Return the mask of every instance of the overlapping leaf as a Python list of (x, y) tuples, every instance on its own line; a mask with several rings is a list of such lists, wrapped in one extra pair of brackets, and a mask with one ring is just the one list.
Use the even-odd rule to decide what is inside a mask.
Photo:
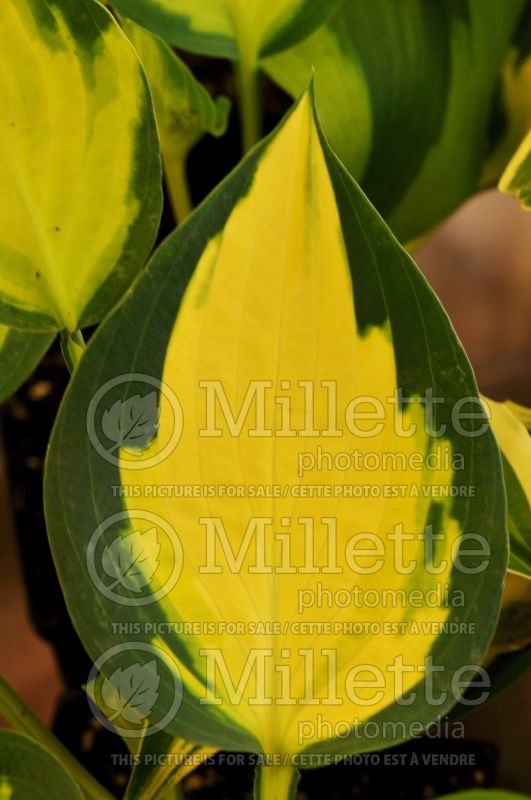
[(101, 319), (117, 300), (140, 269), (153, 243), (160, 212), (160, 159), (151, 103), (145, 78), (133, 48), (110, 14), (93, 0), (6, 0), (0, 8), (0, 33), (3, 43), (0, 61), (2, 88), (0, 99), (0, 182), (3, 190), (0, 205), (0, 319), (3, 323), (39, 330), (66, 329), (70, 331)]
[[(500, 615), (493, 640), (489, 649), (486, 664), (491, 687), (490, 698), (494, 696), (518, 679), (529, 668), (531, 661), (531, 514), (530, 502), (531, 490), (529, 480), (531, 461), (531, 439), (526, 426), (530, 421), (529, 409), (509, 401), (502, 403), (486, 400), (493, 430), (501, 450), (507, 501), (507, 514), (510, 556), (505, 582)], [(474, 698), (474, 690), (468, 693)]]
[[(531, 579), (531, 437), (523, 424), (513, 410), (517, 406), (507, 403), (498, 403), (488, 399), (492, 428), (502, 453), (508, 508), (508, 521), (510, 541), (510, 550), (509, 569), (513, 572)], [(528, 410), (521, 407), (520, 412), (524, 418), (529, 414)]]
[(506, 168), (500, 180), (500, 187), (502, 191), (515, 195), (518, 198), (524, 209), (531, 210), (531, 130), (522, 142)]
[(519, 409), (519, 415), (525, 419), (529, 413), (528, 409), (509, 403), (499, 403), (487, 400), (492, 428), (501, 450), (507, 499), (507, 513), (510, 554), (500, 617), (493, 642), (491, 654), (519, 651), (531, 644), (531, 438), (526, 428), (513, 409)]
[(205, 133), (220, 137), (226, 131), (230, 101), (223, 96), (214, 101), (180, 58), (160, 38), (128, 20), (124, 19), (122, 23), (125, 31), (135, 47), (147, 74), (152, 94), (160, 140), (161, 150), (167, 185), (177, 216), (184, 216), (177, 192), (178, 186), (184, 185), (185, 161), (189, 151)]
[(289, 0), (202, 0), (198, 3), (193, 0), (116, 0), (113, 4), (119, 11), (173, 44), (191, 51), (237, 59), (243, 56), (249, 61), (256, 62), (259, 56), (278, 51), (305, 37), (332, 13), (341, 0)]
[(502, 68), (493, 114), (493, 130), (495, 147), (489, 154), (483, 169), (482, 186), (495, 185), (531, 128), (531, 6), (528, 2), (516, 28)]
[(82, 793), (69, 774), (53, 754), (24, 734), (6, 730), (0, 730), (0, 797), (10, 800), (82, 800)]
[[(495, 627), (507, 557), (502, 476), (498, 450), (479, 405), (472, 371), (442, 308), (415, 266), (329, 148), (307, 93), (277, 131), (261, 144), (161, 248), (129, 296), (97, 332), (71, 382), (52, 439), (46, 479), (47, 518), (53, 553), (72, 617), (84, 643), (107, 677), (116, 668), (100, 659), (106, 653), (136, 648), (136, 663), (148, 663), (152, 647), (161, 655), (160, 696), (153, 711), (163, 716), (177, 675), (184, 688), (181, 709), (166, 722), (165, 733), (209, 746), (288, 755), (354, 752), (368, 748), (364, 725), (371, 720), (381, 727), (369, 747), (386, 746), (408, 735), (407, 722), (426, 723), (456, 702), (449, 688), (456, 669), (480, 662)], [(121, 535), (152, 527), (156, 518), (181, 541), (184, 556), (179, 580), (167, 583), (175, 560), (175, 541), (161, 536), (160, 563), (143, 602), (123, 603), (98, 590), (87, 569), (87, 541), (93, 559), (108, 545), (107, 524), (118, 519)], [(112, 453), (97, 440), (105, 410), (138, 394), (140, 381), (160, 381), (158, 433), (145, 451)], [(373, 668), (386, 674), (380, 691), (366, 688), (349, 694), (349, 681)], [(471, 430), (458, 429), (453, 416), (463, 400), (477, 409)], [(456, 556), (470, 549), (469, 532), (488, 541), (469, 558), (473, 573), (457, 565)], [(380, 598), (377, 604), (345, 602), (355, 586)], [(385, 670), (403, 658), (408, 668), (399, 687)], [(435, 709), (424, 692), (426, 669), (441, 701)], [(278, 798), (293, 784), (289, 769), (278, 777)], [(458, 636), (450, 627), (474, 622), (475, 635)], [(354, 537), (359, 551), (354, 568), (346, 555)], [(310, 689), (303, 659), (314, 658)], [(339, 601), (317, 601), (322, 587)], [(124, 626), (109, 623), (136, 623), (134, 642)], [(400, 550), (410, 568), (404, 573), (396, 559)], [(429, 394), (441, 399), (428, 414)], [(271, 790), (271, 770), (259, 773)], [(426, 658), (443, 669), (426, 668)], [(391, 734), (383, 723), (398, 723)]]
[(531, 433), (531, 409), (528, 408), (512, 401), (506, 401), (505, 405), (520, 421), (524, 426), (529, 433)]
[[(268, 60), (265, 66), (270, 75), (294, 96), (299, 96), (315, 67), (317, 96), (326, 132), (336, 152), (402, 241), (408, 242), (429, 230), (477, 190), (487, 152), (493, 97), (516, 25), (526, 0), (505, 0), (458, 2), (447, 0), (429, 4), (416, 0), (373, 0), (369, 3), (345, 2), (327, 23), (299, 45)], [(512, 148), (494, 174), (492, 165), (490, 181), (495, 183), (520, 139), (512, 138)]]

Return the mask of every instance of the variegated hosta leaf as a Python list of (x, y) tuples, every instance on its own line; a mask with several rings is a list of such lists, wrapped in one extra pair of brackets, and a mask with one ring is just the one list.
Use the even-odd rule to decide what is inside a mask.
[(494, 636), (485, 663), (489, 676), (492, 697), (517, 680), (529, 667), (531, 660), (531, 524), (529, 471), (531, 466), (531, 440), (524, 424), (530, 422), (530, 410), (509, 401), (499, 403), (483, 398), (489, 409), (492, 428), (501, 450), (507, 499), (507, 512), (510, 558), (505, 582), (500, 615)]
[(81, 791), (61, 763), (47, 749), (24, 734), (8, 730), (0, 730), (0, 799), (5, 800), (82, 800)]
[(36, 333), (26, 330), (21, 330), (0, 325), (0, 403), (9, 398), (24, 382), (38, 364), (52, 343), (54, 335), (45, 333)]
[[(507, 512), (510, 554), (500, 617), (490, 654), (519, 650), (531, 643), (531, 438), (526, 428), (513, 411), (516, 405), (486, 400), (490, 415), (492, 428), (501, 450), (507, 499)], [(516, 406), (524, 417), (530, 412), (526, 409)]]
[(321, 24), (334, 10), (342, 0), (269, 0), (193, 0), (114, 0), (113, 5), (119, 11), (173, 44), (190, 51), (235, 59), (243, 57), (250, 63), (256, 63), (259, 56), (276, 52), (302, 39)]
[(175, 188), (183, 184), (186, 155), (206, 132), (219, 137), (226, 131), (230, 101), (223, 96), (214, 101), (203, 86), (198, 82), (183, 61), (157, 36), (128, 20), (124, 19), (121, 24), (136, 49), (147, 75), (152, 93), (167, 184), (176, 214), (180, 219), (184, 214)]
[(332, 18), (305, 41), (265, 62), (266, 72), (295, 97), (301, 93), (315, 68), (316, 92), (324, 127), (334, 149), (403, 242), (410, 242), (430, 229), (477, 190), (486, 149), (493, 95), (515, 26), (526, 0), (463, 1), (443, 0), (432, 4), (414, 0), (371, 0), (371, 2), (344, 2)]
[(484, 166), (482, 178), (482, 187), (496, 184), (531, 127), (531, 4), (527, 3), (525, 10), (517, 25), (502, 68), (493, 116), (496, 124), (496, 143)]
[(524, 426), (529, 433), (531, 433), (531, 409), (514, 402), (510, 401), (506, 401), (505, 404), (507, 408), (511, 411), (513, 415), (517, 417)]
[(3, 190), (0, 206), (0, 320), (7, 324), (39, 330), (70, 329), (98, 321), (113, 306), (143, 264), (153, 243), (160, 212), (160, 167), (156, 132), (146, 80), (132, 46), (109, 13), (93, 0), (4, 0), (0, 10), (0, 34), (3, 43), (0, 58), (2, 89), (0, 97), (0, 182)]
[(520, 409), (520, 413), (525, 419), (529, 414), (529, 410), (511, 403), (500, 403), (490, 400), (486, 400), (490, 415), (492, 428), (501, 450), (502, 454), (508, 509), (508, 518), (510, 545), (509, 570), (531, 579), (531, 438), (525, 426), (513, 409)]
[(531, 129), (511, 159), (502, 176), (499, 185), (501, 190), (507, 193), (513, 194), (518, 198), (524, 209), (531, 210)]
[[(71, 614), (86, 647), (105, 677), (134, 660), (146, 664), (158, 652), (161, 696), (147, 725), (156, 725), (171, 704), (173, 682), (181, 675), (184, 693), (180, 710), (164, 723), (167, 734), (214, 747), (286, 754), (344, 753), (388, 745), (409, 735), (407, 723), (425, 724), (455, 704), (455, 676), (470, 679), (469, 664), (479, 664), (495, 627), (507, 554), (500, 456), (479, 403), (472, 371), (445, 314), (425, 280), (327, 145), (307, 93), (274, 134), (263, 142), (159, 250), (135, 288), (96, 333), (72, 379), (53, 434), (46, 476), (47, 519), (53, 553)], [(160, 562), (149, 587), (110, 587), (101, 570), (101, 555), (114, 539), (155, 526), (159, 531)], [(147, 448), (118, 450), (101, 428), (102, 415), (118, 401), (148, 394), (159, 381), (157, 433)], [(368, 742), (363, 725), (400, 722), (395, 732), (381, 726)], [(293, 781), (288, 771), (280, 774), (278, 795), (282, 799)], [(459, 426), (460, 411), (477, 415)], [(276, 772), (263, 770), (260, 783)], [(429, 701), (432, 688), (441, 703)]]

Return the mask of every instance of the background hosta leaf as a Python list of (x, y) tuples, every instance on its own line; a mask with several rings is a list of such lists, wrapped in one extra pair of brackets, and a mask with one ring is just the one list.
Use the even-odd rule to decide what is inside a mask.
[(0, 182), (3, 190), (0, 205), (0, 321), (35, 329), (70, 329), (98, 321), (111, 308), (140, 269), (153, 243), (161, 207), (159, 151), (151, 104), (145, 79), (134, 51), (110, 14), (93, 0), (5, 0), (0, 11), (2, 93), (0, 99)]
[(36, 333), (25, 330), (21, 330), (0, 325), (0, 403), (11, 396), (29, 376), (49, 348), (54, 338), (54, 334)]
[(502, 653), (519, 651), (531, 644), (531, 581), (523, 576), (509, 571), (506, 577), (501, 612), (489, 655), (494, 656)]
[(526, 210), (531, 210), (531, 131), (530, 131), (516, 152), (507, 166), (500, 180), (500, 189), (505, 192), (515, 195)]
[(517, 150), (531, 127), (531, 4), (527, 3), (525, 10), (516, 28), (502, 69), (493, 116), (495, 135), (495, 145), (484, 166), (482, 181), (483, 186), (494, 185)]
[[(487, 147), (493, 95), (515, 26), (526, 0), (504, 0), (457, 2), (450, 0), (427, 4), (421, 0), (371, 0), (371, 2), (344, 2), (332, 18), (304, 42), (266, 62), (266, 71), (293, 96), (299, 96), (315, 67), (316, 94), (325, 130), (334, 149), (402, 241), (409, 241), (428, 230), (477, 190)], [(385, 46), (375, 47), (375, 42), (385, 42)], [(499, 178), (503, 164), (494, 179)]]
[[(492, 428), (501, 450), (507, 501), (507, 516), (510, 554), (501, 612), (491, 650), (493, 654), (520, 650), (531, 643), (531, 451), (531, 437), (518, 416), (528, 417), (529, 410), (511, 403), (498, 403), (491, 400), (486, 400), (490, 415)], [(515, 408), (520, 416), (514, 413)]]
[(517, 403), (510, 401), (506, 401), (505, 404), (510, 411), (516, 416), (525, 427), (530, 434), (531, 432), (531, 409), (523, 406)]
[[(531, 666), (531, 645), (519, 650), (510, 649), (503, 645), (499, 654), (495, 653), (499, 649), (495, 646), (490, 650), (489, 659), (485, 666), (491, 686), (489, 696), (490, 701), (524, 675)], [(471, 708), (456, 705), (450, 714), (450, 718), (458, 718), (464, 716)], [(464, 695), (473, 700), (478, 698), (483, 690), (471, 685)]]
[[(523, 424), (513, 411), (514, 404), (502, 403), (486, 400), (491, 416), (491, 424), (502, 453), (504, 474), (507, 496), (510, 549), (509, 570), (531, 579), (531, 437)], [(525, 413), (529, 410), (521, 409)]]
[(119, 11), (173, 44), (191, 51), (230, 58), (238, 58), (243, 54), (253, 63), (260, 55), (277, 51), (305, 37), (332, 13), (341, 0), (289, 0), (202, 0), (198, 3), (194, 0), (114, 0), (113, 4)]
[(0, 797), (6, 800), (82, 800), (81, 792), (71, 777), (54, 755), (24, 734), (6, 730), (0, 730)]
[(177, 217), (183, 217), (176, 188), (184, 183), (185, 159), (190, 150), (206, 132), (219, 137), (226, 131), (230, 101), (222, 96), (214, 101), (203, 86), (196, 80), (190, 70), (163, 40), (125, 18), (121, 24), (138, 53), (150, 83), (160, 140), (162, 156), (167, 185)]
[[(307, 93), (287, 118), (162, 246), (133, 290), (95, 334), (69, 386), (52, 438), (46, 478), (46, 509), (52, 549), (69, 608), (81, 637), (94, 660), (110, 648), (136, 646), (126, 634), (113, 634), (108, 622), (137, 622), (143, 644), (164, 653), (172, 670), (161, 670), (160, 688), (167, 699), (156, 701), (150, 721), (163, 716), (176, 675), (184, 684), (182, 705), (164, 731), (212, 747), (290, 754), (367, 750), (364, 723), (398, 722), (399, 728), (370, 739), (370, 749), (407, 737), (407, 723), (423, 724), (449, 709), (457, 698), (449, 691), (457, 669), (480, 663), (496, 624), (507, 555), (503, 485), (499, 453), (479, 403), (472, 371), (443, 310), (416, 267), (329, 148)], [(85, 568), (87, 543), (108, 519), (122, 519), (123, 535), (138, 528), (138, 515), (164, 519), (181, 543), (184, 554), (181, 577), (170, 587), (159, 572), (175, 562), (175, 542), (161, 537), (160, 564), (150, 585), (152, 603), (125, 605), (99, 593)], [(121, 450), (118, 464), (87, 440), (86, 425), (92, 397), (105, 386), (104, 408), (139, 392), (125, 377), (134, 373), (161, 382), (159, 428), (149, 448), (135, 457)], [(367, 689), (348, 694), (348, 680), (370, 669), (382, 671), (383, 688), (370, 704)], [(354, 565), (347, 557), (353, 536), (371, 536), (382, 559), (365, 554)], [(425, 692), (426, 658), (443, 667), (429, 674), (441, 702), (435, 709)], [(378, 604), (343, 602), (354, 586), (381, 597)], [(464, 402), (476, 409), (476, 419), (458, 428), (454, 412)], [(409, 668), (398, 687), (385, 669), (403, 659)], [(182, 408), (182, 437), (168, 450), (178, 419), (174, 396)], [(344, 598), (331, 606), (316, 599), (321, 587)], [(462, 537), (472, 532), (486, 537), (491, 553), (471, 542)], [(408, 531), (404, 573), (399, 563), (401, 530)], [(386, 633), (377, 627), (382, 621), (382, 586), (391, 593), (385, 608)], [(449, 626), (475, 624), (475, 632), (457, 636)], [(362, 463), (341, 468), (347, 454), (357, 453)], [(410, 706), (395, 702), (415, 689)], [(443, 399), (427, 412), (429, 394)], [(304, 658), (313, 658), (310, 686)], [(86, 606), (98, 606), (98, 614), (87, 618)], [(311, 621), (331, 628), (304, 628)], [(318, 714), (328, 723), (318, 732)], [(375, 429), (374, 407), (381, 418)]]

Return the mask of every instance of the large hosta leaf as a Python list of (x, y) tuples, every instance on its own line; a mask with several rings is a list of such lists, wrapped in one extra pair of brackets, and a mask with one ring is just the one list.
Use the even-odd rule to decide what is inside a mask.
[(72, 330), (98, 320), (112, 307), (142, 265), (152, 245), (160, 212), (160, 167), (156, 131), (146, 81), (135, 52), (109, 13), (93, 0), (5, 0), (0, 8), (0, 34), (3, 43), (0, 58), (2, 89), (0, 96), (0, 182), (3, 190), (0, 205), (0, 321), (20, 327)]
[[(455, 703), (455, 671), (481, 661), (496, 621), (507, 554), (500, 455), (479, 404), (471, 369), (445, 314), (422, 276), (330, 149), (316, 121), (310, 97), (306, 94), (276, 132), (261, 144), (160, 249), (134, 289), (96, 333), (71, 381), (52, 439), (46, 479), (47, 518), (55, 561), (74, 623), (105, 681), (133, 662), (147, 666), (158, 652), (159, 698), (150, 717), (138, 722), (139, 735), (171, 711), (177, 676), (183, 677), (181, 709), (164, 722), (166, 733), (216, 747), (285, 754), (341, 753), (383, 746), (411, 735), (409, 723), (422, 725)], [(100, 569), (106, 547), (157, 525), (160, 563), (149, 583), (118, 585)], [(159, 384), (157, 429), (149, 442), (121, 448), (101, 428), (105, 413), (117, 403), (148, 395)], [(477, 416), (458, 427), (455, 410), (461, 407)], [(292, 783), (288, 769), (280, 778), (279, 799)], [(363, 726), (370, 720), (379, 727), (369, 742)], [(396, 684), (391, 670), (402, 662), (406, 670)], [(435, 707), (426, 693), (432, 687), (440, 702)], [(96, 699), (107, 713), (102, 692)], [(399, 723), (393, 733), (383, 723)]]
[(259, 56), (278, 51), (305, 37), (333, 12), (341, 0), (251, 0), (174, 0), (114, 0), (113, 4), (119, 11), (173, 44), (191, 51), (236, 59), (243, 55), (247, 61), (256, 62)]
[(81, 791), (57, 758), (42, 746), (24, 734), (2, 729), (0, 733), (0, 797), (4, 800), (82, 800)]
[(6, 326), (0, 324), (0, 403), (12, 395), (28, 377), (39, 362), (51, 344), (54, 334), (36, 333), (25, 330), (20, 330)]
[(487, 4), (480, 0), (444, 0), (432, 3), (421, 0), (372, 0), (368, 2), (345, 2), (325, 25), (295, 47), (268, 60), (265, 65), (270, 75), (295, 97), (299, 95), (315, 68), (318, 103), (331, 144), (402, 241), (409, 241), (428, 230), (477, 190), (487, 145), (493, 95), (512, 34), (526, 0), (493, 0)]

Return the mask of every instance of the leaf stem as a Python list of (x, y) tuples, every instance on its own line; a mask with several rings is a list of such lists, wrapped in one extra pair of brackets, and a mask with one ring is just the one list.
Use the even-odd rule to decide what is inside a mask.
[(66, 363), (71, 374), (73, 373), (81, 358), (85, 347), (84, 339), (81, 331), (77, 330), (72, 333), (64, 329), (61, 334), (61, 349)]
[(190, 194), (186, 171), (186, 165), (187, 153), (173, 152), (171, 148), (164, 148), (165, 155), (163, 159), (165, 182), (174, 217), (176, 224), (180, 224), (190, 214), (193, 209), (193, 205)]
[[(133, 800), (141, 795), (144, 800), (151, 800), (155, 797), (159, 800), (184, 800), (184, 791), (182, 782), (186, 776), (197, 768), (199, 761), (205, 760), (211, 755), (217, 752), (216, 748), (208, 746), (199, 746), (177, 737), (170, 743), (168, 751), (175, 755), (185, 756), (187, 754), (201, 757), (197, 759), (183, 759), (181, 763), (176, 766), (160, 766), (145, 777), (142, 762), (138, 765), (134, 765), (129, 783), (123, 800)], [(141, 746), (139, 752), (141, 756), (143, 751)]]
[(4, 679), (0, 677), (0, 713), (13, 729), (24, 733), (42, 745), (58, 759), (68, 771), (89, 800), (114, 800), (113, 796), (80, 764), (68, 750), (54, 735), (35, 715)]
[(243, 152), (247, 153), (262, 137), (263, 119), (261, 101), (261, 74), (255, 60), (247, 59), (242, 52), (238, 67), (240, 114)]
[(296, 792), (300, 776), (299, 772), (291, 766), (259, 766), (256, 771), (255, 777), (254, 792), (253, 796), (254, 800), (295, 800)]

